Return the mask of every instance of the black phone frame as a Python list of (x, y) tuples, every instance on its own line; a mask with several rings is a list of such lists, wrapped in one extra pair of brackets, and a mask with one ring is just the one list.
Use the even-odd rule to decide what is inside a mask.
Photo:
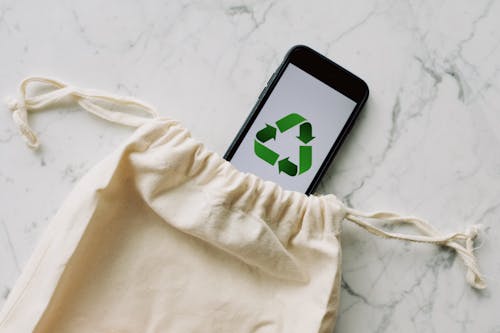
[(296, 45), (288, 51), (283, 61), (271, 77), (266, 86), (261, 93), (249, 116), (247, 118), (223, 157), (227, 162), (231, 160), (246, 135), (271, 94), (273, 90), (289, 63), (293, 64), (324, 83), (356, 102), (356, 105), (332, 147), (324, 160), (306, 191), (305, 194), (308, 195), (314, 192), (353, 126), (355, 121), (369, 96), (369, 89), (367, 85), (363, 80), (331, 60), (310, 48), (304, 45)]

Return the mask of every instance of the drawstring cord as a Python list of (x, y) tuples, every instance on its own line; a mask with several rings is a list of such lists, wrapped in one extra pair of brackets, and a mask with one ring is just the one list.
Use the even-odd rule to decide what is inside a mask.
[[(486, 288), (486, 283), (483, 276), (480, 272), (478, 267), (477, 260), (473, 252), (474, 248), (473, 243), (478, 234), (479, 229), (478, 225), (471, 226), (464, 232), (460, 233), (442, 234), (426, 221), (410, 216), (401, 216), (397, 214), (389, 212), (385, 212), (365, 213), (346, 206), (346, 213), (345, 218), (373, 234), (382, 237), (424, 243), (431, 243), (446, 246), (455, 250), (463, 261), (467, 269), (466, 278), (467, 282), (473, 287), (477, 289), (482, 289)], [(423, 235), (410, 235), (385, 231), (367, 222), (363, 221), (363, 218), (371, 219), (381, 221), (392, 224), (408, 224), (417, 228)], [(464, 245), (460, 244), (459, 241), (463, 241)]]
[[(80, 89), (52, 79), (37, 77), (29, 77), (22, 81), (20, 88), (20, 96), (19, 100), (11, 99), (7, 101), (8, 106), (12, 113), (12, 117), (20, 132), (29, 147), (33, 149), (38, 148), (40, 144), (36, 134), (29, 125), (28, 120), (28, 113), (31, 111), (37, 111), (51, 104), (56, 103), (67, 96), (71, 96), (85, 110), (99, 117), (109, 121), (127, 126), (138, 127), (153, 118), (158, 118), (159, 116), (155, 109), (142, 102), (129, 98), (113, 96), (94, 91)], [(97, 104), (97, 102), (103, 102), (118, 106), (129, 107), (134, 107), (142, 110), (147, 113), (150, 117), (135, 115), (122, 111), (113, 111)], [(40, 83), (56, 89), (49, 92), (27, 97), (27, 88), (30, 83)]]
[[(30, 77), (22, 81), (20, 88), (20, 100), (8, 100), (8, 106), (12, 113), (13, 120), (30, 148), (36, 149), (39, 145), (38, 137), (28, 124), (28, 112), (37, 111), (66, 97), (70, 96), (85, 110), (108, 121), (132, 127), (138, 127), (151, 120), (159, 117), (158, 113), (151, 107), (139, 101), (129, 98), (117, 97), (93, 91), (75, 88), (55, 80), (41, 77)], [(463, 261), (467, 269), (466, 279), (469, 284), (475, 288), (480, 289), (486, 288), (485, 280), (479, 270), (476, 258), (473, 253), (473, 242), (478, 234), (478, 226), (473, 226), (464, 232), (444, 235), (428, 223), (415, 217), (407, 217), (389, 212), (377, 212), (369, 214), (347, 207), (345, 218), (373, 234), (382, 237), (425, 243), (431, 243), (446, 246), (455, 250)], [(367, 222), (363, 221), (364, 218), (388, 222), (392, 224), (404, 223), (414, 225), (423, 235), (408, 235), (384, 231)], [(133, 107), (144, 110), (150, 117), (134, 115), (129, 113), (125, 110), (114, 111), (98, 105), (97, 102), (103, 102), (120, 107)], [(28, 97), (27, 88), (30, 83), (36, 83), (45, 84), (55, 90)], [(458, 242), (463, 240), (464, 246)]]

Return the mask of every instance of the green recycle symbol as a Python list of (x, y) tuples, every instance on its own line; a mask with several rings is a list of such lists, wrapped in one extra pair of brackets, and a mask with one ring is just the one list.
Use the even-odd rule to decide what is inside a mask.
[(312, 164), (312, 146), (306, 145), (316, 137), (312, 137), (312, 125), (303, 117), (296, 113), (291, 113), (276, 121), (276, 125), (281, 134), (292, 128), (300, 124), (298, 139), (303, 143), (299, 147), (299, 166), (289, 160), (289, 157), (278, 159), (280, 158), (279, 154), (262, 144), (270, 140), (275, 140), (277, 131), (273, 125), (266, 124), (266, 127), (258, 131), (254, 143), (254, 151), (257, 156), (269, 164), (274, 166), (278, 161), (278, 171), (279, 173), (283, 172), (290, 176), (295, 176), (303, 173), (310, 169)]

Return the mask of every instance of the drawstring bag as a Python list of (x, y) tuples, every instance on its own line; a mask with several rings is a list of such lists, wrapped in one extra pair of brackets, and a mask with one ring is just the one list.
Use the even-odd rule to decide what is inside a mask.
[[(40, 143), (28, 123), (28, 113), (51, 107), (62, 99), (71, 99), (89, 112), (109, 121), (138, 128), (129, 140), (87, 173), (78, 183), (49, 224), (32, 256), (10, 294), (0, 314), (0, 332), (104, 332), (108, 333), (143, 332), (260, 332), (332, 332), (338, 310), (341, 269), (341, 247), (339, 242), (343, 219), (352, 222), (371, 233), (381, 237), (441, 245), (454, 249), (465, 263), (467, 282), (474, 288), (486, 288), (473, 253), (473, 241), (477, 234), (476, 226), (459, 233), (442, 233), (421, 219), (385, 212), (367, 214), (348, 207), (333, 195), (309, 195), (285, 190), (276, 184), (239, 170), (198, 141), (177, 121), (159, 116), (153, 109), (138, 101), (80, 89), (46, 78), (28, 78), (21, 83), (20, 99), (9, 103), (13, 118), (30, 147), (36, 148)], [(418, 230), (418, 236), (386, 231), (376, 224), (409, 224)], [(51, 91), (28, 96), (27, 88), (30, 83), (38, 83)], [(148, 117), (130, 113), (130, 107), (141, 108)]]

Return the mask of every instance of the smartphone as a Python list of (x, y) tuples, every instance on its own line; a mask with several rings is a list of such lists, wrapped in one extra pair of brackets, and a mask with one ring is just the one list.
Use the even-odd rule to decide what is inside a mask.
[(309, 194), (313, 193), (351, 129), (369, 94), (368, 86), (363, 80), (307, 46), (297, 45), (290, 49), (260, 95), (256, 104), (224, 156), (229, 161), (240, 171), (252, 173), (266, 180), (273, 181), (285, 189)]

